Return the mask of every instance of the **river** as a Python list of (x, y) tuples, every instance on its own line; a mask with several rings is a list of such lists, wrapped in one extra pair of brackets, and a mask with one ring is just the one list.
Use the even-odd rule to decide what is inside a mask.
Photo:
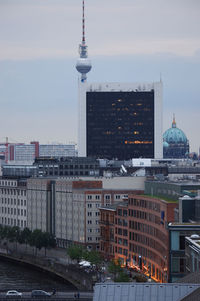
[(51, 291), (54, 287), (58, 291), (71, 291), (76, 290), (74, 286), (70, 283), (62, 282), (62, 280), (53, 279), (50, 275), (41, 273), (41, 272), (13, 263), (7, 262), (0, 259), (0, 292), (2, 292), (13, 289), (21, 291), (30, 291), (34, 289), (42, 289), (47, 291)]

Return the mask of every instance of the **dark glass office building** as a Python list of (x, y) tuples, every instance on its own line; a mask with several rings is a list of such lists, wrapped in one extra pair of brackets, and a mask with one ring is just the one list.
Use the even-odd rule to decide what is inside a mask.
[(120, 160), (127, 160), (133, 158), (154, 158), (154, 145), (155, 129), (154, 114), (155, 110), (154, 95), (154, 89), (147, 91), (86, 91), (86, 150), (87, 156), (111, 159), (116, 158)]

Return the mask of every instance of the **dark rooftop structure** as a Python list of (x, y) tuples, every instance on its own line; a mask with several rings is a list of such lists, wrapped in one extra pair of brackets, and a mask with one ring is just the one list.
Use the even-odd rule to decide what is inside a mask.
[(188, 296), (189, 297), (193, 293), (200, 290), (200, 284), (195, 284), (175, 283), (171, 284), (171, 283), (162, 284), (154, 283), (97, 283), (94, 288), (94, 294), (93, 301), (177, 301), (194, 300), (196, 301), (200, 299), (184, 299)]

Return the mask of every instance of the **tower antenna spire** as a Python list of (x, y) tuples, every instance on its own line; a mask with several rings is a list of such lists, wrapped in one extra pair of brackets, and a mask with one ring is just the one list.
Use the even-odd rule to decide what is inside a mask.
[(85, 42), (85, 1), (83, 0), (82, 3), (82, 44), (86, 43)]
[(79, 51), (80, 57), (77, 62), (76, 67), (77, 71), (81, 73), (81, 80), (82, 82), (86, 81), (87, 77), (86, 75), (91, 69), (92, 68), (90, 60), (88, 58), (87, 50), (87, 46), (85, 42), (85, 0), (82, 0), (82, 40), (80, 45), (79, 46)]

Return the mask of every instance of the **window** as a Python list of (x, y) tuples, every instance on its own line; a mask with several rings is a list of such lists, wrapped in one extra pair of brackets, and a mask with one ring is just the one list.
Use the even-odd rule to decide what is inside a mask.
[(92, 195), (88, 195), (87, 199), (88, 197), (88, 200), (90, 200), (92, 199)]
[(100, 198), (100, 195), (96, 195), (95, 198), (97, 200), (101, 199)]

